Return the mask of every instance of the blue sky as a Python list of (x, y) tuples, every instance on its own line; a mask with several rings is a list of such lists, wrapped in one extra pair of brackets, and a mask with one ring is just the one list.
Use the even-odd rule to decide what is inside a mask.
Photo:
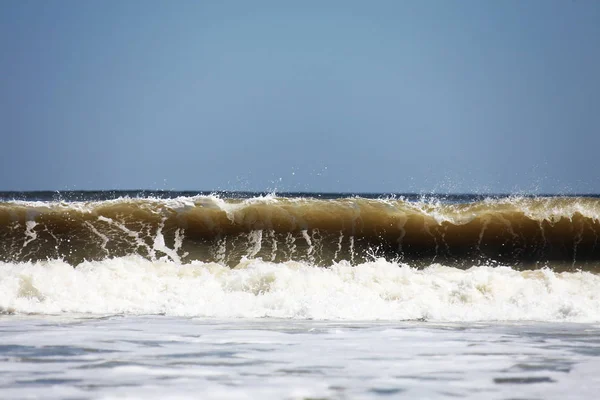
[(4, 146), (0, 166), (0, 190), (146, 189), (415, 192), (600, 192), (597, 155), (600, 142), (600, 2), (596, 1), (336, 1), (327, 2), (233, 1), (5, 1), (0, 3), (0, 130)]

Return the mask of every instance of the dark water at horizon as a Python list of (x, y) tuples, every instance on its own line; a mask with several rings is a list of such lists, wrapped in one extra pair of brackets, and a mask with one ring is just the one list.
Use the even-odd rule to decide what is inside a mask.
[(179, 197), (187, 197), (215, 195), (222, 198), (245, 199), (272, 195), (284, 198), (300, 198), (335, 199), (359, 197), (369, 199), (396, 198), (402, 198), (408, 201), (417, 201), (425, 199), (436, 200), (453, 203), (480, 201), (487, 199), (496, 199), (513, 197), (534, 198), (568, 197), (573, 198), (581, 197), (594, 198), (600, 198), (600, 194), (589, 193), (565, 194), (499, 193), (446, 193), (424, 192), (419, 193), (411, 192), (339, 192), (255, 191), (234, 191), (184, 190), (180, 191), (172, 190), (141, 190), (69, 190), (9, 191), (0, 191), (0, 201), (95, 201), (112, 200), (120, 198), (144, 198), (173, 199)]

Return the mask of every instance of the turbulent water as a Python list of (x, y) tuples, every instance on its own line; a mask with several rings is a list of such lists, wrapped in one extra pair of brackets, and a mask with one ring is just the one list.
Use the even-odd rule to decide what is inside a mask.
[(178, 263), (197, 261), (222, 263), (234, 267), (245, 258), (258, 258), (274, 262), (298, 261), (320, 266), (328, 266), (344, 260), (355, 264), (377, 257), (409, 263), (413, 266), (425, 266), (435, 262), (456, 267), (468, 267), (476, 263), (502, 263), (518, 268), (544, 267), (552, 263), (552, 269), (577, 269), (594, 270), (600, 259), (598, 236), (600, 232), (600, 199), (580, 197), (547, 197), (529, 198), (501, 197), (479, 200), (465, 196), (462, 202), (433, 198), (412, 201), (404, 198), (362, 198), (277, 197), (273, 195), (245, 198), (199, 195), (166, 199), (121, 197), (111, 200), (87, 199), (76, 201), (7, 201), (0, 203), (0, 258), (6, 262), (16, 262), (61, 259), (75, 266), (85, 261), (136, 255), (152, 260), (167, 258)]
[(487, 398), (560, 398), (595, 393), (600, 381), (595, 380), (600, 326), (600, 199), (596, 196), (451, 196), (312, 194), (92, 192), (34, 193), (0, 193), (0, 341), (0, 398), (197, 398), (366, 398), (405, 394), (409, 396)]
[(334, 319), (429, 319), (449, 321), (474, 320), (559, 320), (600, 321), (600, 278), (595, 274), (600, 260), (600, 198), (591, 197), (507, 197), (456, 196), (448, 197), (319, 195), (285, 196), (248, 194), (116, 193), (83, 193), (66, 193), (59, 197), (53, 193), (6, 193), (0, 196), (0, 309), (7, 313), (22, 312), (47, 313), (72, 312), (156, 314), (214, 317), (266, 317)]

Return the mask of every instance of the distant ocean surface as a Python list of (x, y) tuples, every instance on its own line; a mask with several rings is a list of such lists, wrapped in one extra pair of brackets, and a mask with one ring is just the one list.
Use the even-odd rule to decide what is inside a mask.
[(0, 192), (0, 398), (241, 398), (338, 399), (361, 398), (523, 398), (533, 399), (594, 397), (600, 388), (600, 195), (565, 196), (272, 193), (110, 191), (106, 192)]

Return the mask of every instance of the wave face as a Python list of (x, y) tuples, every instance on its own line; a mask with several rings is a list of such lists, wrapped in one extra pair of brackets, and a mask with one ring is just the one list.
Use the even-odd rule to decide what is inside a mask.
[(424, 267), (437, 263), (459, 268), (498, 263), (522, 270), (549, 266), (555, 271), (580, 269), (596, 272), (600, 259), (600, 198), (582, 197), (499, 198), (470, 201), (379, 199), (353, 197), (321, 199), (317, 198), (264, 196), (244, 198), (227, 198), (209, 195), (165, 199), (155, 198), (121, 198), (91, 201), (0, 201), (0, 260), (9, 263), (31, 262), (58, 259), (75, 266), (87, 261), (96, 261), (118, 257), (139, 256), (149, 260), (169, 260), (182, 264), (198, 261), (236, 266), (244, 259), (259, 259), (272, 262), (296, 261), (318, 266), (329, 266), (342, 260), (357, 265), (378, 257)]

